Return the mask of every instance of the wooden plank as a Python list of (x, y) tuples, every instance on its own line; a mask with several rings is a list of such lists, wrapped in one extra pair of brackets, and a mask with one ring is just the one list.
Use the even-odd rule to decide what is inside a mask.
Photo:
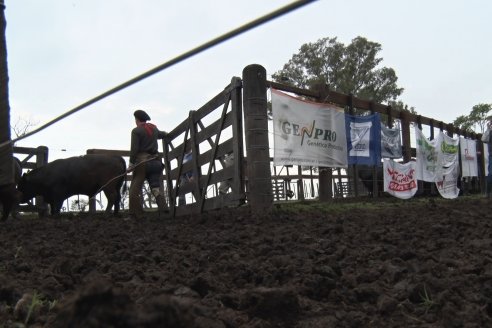
[[(228, 153), (232, 151), (233, 147), (233, 140), (232, 138), (218, 145), (216, 156), (221, 157)], [(200, 167), (208, 163), (210, 159), (211, 149), (198, 156), (198, 166)], [(176, 180), (180, 175), (178, 171), (179, 167), (178, 167), (168, 172), (173, 180)], [(182, 172), (187, 172), (192, 170), (192, 164), (188, 162), (182, 165)]]
[[(215, 169), (215, 162), (217, 151), (218, 146), (223, 128), (224, 121), (226, 116), (229, 100), (224, 104), (220, 122), (220, 123), (217, 127), (216, 136), (214, 144), (211, 150), (208, 170), (206, 177), (205, 176), (206, 180), (203, 185), (207, 188), (209, 184), (212, 169)], [(204, 202), (206, 194), (206, 191), (202, 193), (202, 194), (199, 200), (200, 214), (203, 210), (204, 206)]]
[[(117, 156), (128, 157), (130, 156), (130, 151), (128, 150), (118, 150), (100, 149), (88, 149), (86, 152), (86, 154), (100, 154)], [(162, 156), (162, 153), (160, 153), (158, 154)]]
[[(217, 132), (217, 128), (220, 124), (220, 117), (219, 119), (210, 124), (209, 126), (202, 130), (196, 133), (195, 139), (199, 144), (205, 141), (212, 136)], [(183, 144), (176, 147), (171, 151), (169, 151), (169, 159), (172, 160), (176, 158), (182, 151), (183, 147), (187, 147)], [(231, 113), (227, 113), (223, 128), (224, 129), (228, 127), (232, 124), (233, 119)]]
[[(232, 124), (233, 144), (233, 149), (234, 161), (232, 166), (234, 169), (234, 175), (232, 179), (231, 188), (232, 192), (238, 194), (244, 193), (245, 189), (245, 172), (243, 164), (244, 162), (243, 139), (243, 126), (242, 95), (241, 88), (237, 88), (231, 92), (231, 110), (233, 125)], [(234, 79), (239, 80), (236, 76), (231, 82), (231, 84), (235, 84), (239, 83), (238, 81), (234, 82)]]
[[(231, 84), (231, 82), (224, 90), (218, 94), (199, 109), (195, 111), (195, 119), (200, 120), (212, 112), (227, 101), (232, 90), (242, 87), (240, 83)], [(189, 121), (185, 120), (174, 129), (168, 133), (168, 136), (171, 141), (178, 136), (184, 132), (188, 129)]]
[[(203, 206), (203, 211), (207, 211), (224, 208), (225, 207), (232, 206), (236, 207), (244, 203), (245, 196), (244, 194), (238, 195), (230, 193), (229, 194), (216, 196), (211, 198), (205, 198)], [(199, 214), (200, 208), (199, 203), (194, 203), (181, 206), (176, 208), (176, 217), (195, 214)]]
[(201, 170), (201, 166), (198, 165), (198, 159), (200, 156), (198, 145), (196, 141), (196, 123), (194, 116), (195, 112), (190, 112), (190, 118), (189, 116), (190, 122), (189, 124), (190, 128), (190, 138), (192, 153), (192, 160), (191, 160), (193, 168), (193, 176), (195, 183), (193, 184), (194, 186), (193, 194), (196, 200), (201, 199), (204, 195), (202, 197), (203, 192), (201, 178), (202, 177)]
[[(171, 181), (168, 185), (169, 191), (170, 196), (173, 201), (173, 206), (170, 208), (171, 216), (174, 217), (176, 212), (176, 208), (175, 199), (179, 193), (180, 183), (179, 179), (182, 174), (183, 164), (188, 135), (190, 129), (186, 129), (184, 136), (183, 144), (184, 146), (181, 151), (181, 155), (178, 159), (177, 177), (176, 182), (176, 186), (174, 189), (171, 180), (171, 175), (169, 172), (170, 168), (169, 157), (167, 153), (165, 159), (168, 164), (167, 168), (168, 180)], [(191, 116), (191, 112), (189, 115)], [(186, 172), (188, 171), (183, 171)]]
[[(225, 168), (219, 171), (211, 173), (208, 181), (206, 176), (200, 177), (200, 185), (207, 188), (211, 185), (216, 184), (221, 182), (233, 178), (234, 169), (231, 165), (231, 167)], [(179, 194), (183, 193), (185, 194), (193, 191), (195, 187), (195, 181), (191, 182), (187, 182), (182, 185), (179, 189)], [(208, 182), (208, 185), (205, 184)]]

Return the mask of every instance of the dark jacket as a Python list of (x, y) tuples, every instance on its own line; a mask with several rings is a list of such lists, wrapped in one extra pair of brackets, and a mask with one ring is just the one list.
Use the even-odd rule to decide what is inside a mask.
[(157, 140), (165, 137), (167, 133), (163, 131), (159, 131), (155, 125), (151, 123), (141, 123), (131, 131), (131, 137), (130, 164), (136, 164), (137, 155), (141, 153), (146, 153), (152, 155), (158, 154), (158, 145)]

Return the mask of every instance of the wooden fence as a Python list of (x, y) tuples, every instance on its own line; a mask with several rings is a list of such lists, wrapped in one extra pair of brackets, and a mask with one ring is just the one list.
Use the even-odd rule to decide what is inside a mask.
[[(49, 149), (45, 146), (40, 146), (36, 148), (20, 147), (13, 146), (13, 151), (14, 155), (18, 158), (21, 164), (22, 171), (27, 170), (31, 170), (45, 165), (48, 161)], [(42, 197), (36, 197), (34, 202), (31, 200), (27, 205), (23, 205), (19, 206), (19, 211), (32, 212), (37, 212), (41, 215), (44, 215), (47, 209), (47, 207)]]
[[(485, 170), (483, 157), (484, 151), (484, 147), (481, 141), (481, 134), (471, 133), (467, 131), (457, 128), (450, 124), (420, 115), (416, 115), (406, 111), (398, 111), (389, 106), (358, 98), (350, 94), (348, 95), (329, 90), (328, 86), (324, 85), (317, 86), (312, 90), (302, 89), (270, 81), (267, 81), (268, 86), (280, 90), (297, 94), (311, 99), (318, 102), (329, 103), (345, 108), (348, 113), (353, 114), (356, 110), (363, 110), (372, 113), (376, 112), (385, 115), (387, 119), (387, 126), (392, 128), (394, 119), (400, 120), (401, 128), (403, 152), (403, 162), (407, 162), (416, 157), (414, 148), (411, 147), (411, 131), (410, 127), (412, 123), (425, 132), (424, 125), (429, 129), (429, 138), (434, 140), (435, 129), (442, 131), (446, 131), (448, 136), (452, 137), (456, 135), (465, 137), (473, 140), (477, 140), (477, 158), (479, 165), (479, 173), (478, 182), (482, 191), (485, 189), (485, 179), (484, 174)], [(330, 201), (333, 197), (331, 185), (333, 180), (332, 170), (320, 168), (319, 181), (319, 198), (323, 201)], [(356, 167), (352, 165), (349, 169), (350, 188), (352, 193), (356, 196), (360, 195), (359, 184), (354, 181), (359, 181)], [(475, 181), (470, 181), (465, 187), (469, 190), (474, 190), (476, 185)], [(378, 197), (377, 186), (377, 182), (373, 184), (372, 196)], [(376, 182), (377, 172), (374, 166), (373, 176)]]
[[(190, 111), (187, 119), (174, 128), (162, 142), (163, 151), (160, 155), (165, 165), (163, 189), (167, 194), (168, 202), (172, 216), (177, 216), (198, 213), (227, 206), (237, 206), (245, 202), (245, 177), (243, 173), (243, 141), (241, 87), (242, 83), (240, 78), (233, 78), (230, 84), (221, 92), (199, 109)], [(215, 187), (223, 181), (229, 181), (231, 188), (230, 192), (218, 195), (208, 192), (210, 187)], [(87, 154), (110, 154), (128, 157), (130, 151), (115, 151), (99, 149), (87, 150)], [(235, 160), (231, 166), (226, 166), (224, 162), (225, 155), (233, 154)], [(182, 195), (188, 199), (188, 204), (178, 204), (177, 200)], [(191, 161), (184, 162), (185, 154), (191, 150)], [(182, 178), (190, 171), (193, 179)], [(95, 208), (95, 204), (92, 200), (90, 207), (91, 211)]]
[[(188, 118), (169, 133), (167, 138), (163, 140), (163, 157), (166, 170), (166, 182), (172, 216), (196, 213), (228, 206), (237, 206), (243, 203), (246, 197), (244, 189), (245, 182), (242, 165), (243, 161), (243, 145), (241, 91), (241, 79), (233, 78), (230, 84), (220, 93), (198, 110), (189, 112)], [(207, 192), (209, 187), (228, 180), (232, 189), (230, 193), (209, 198)], [(177, 199), (180, 194), (188, 194), (193, 193), (194, 202), (186, 204), (178, 205)], [(232, 153), (235, 159), (232, 166), (227, 167), (224, 163), (224, 157)], [(184, 162), (185, 154), (191, 151), (191, 160)], [(203, 122), (209, 115), (211, 122), (206, 126)], [(191, 172), (191, 179), (185, 179), (184, 175)], [(213, 117), (214, 113), (218, 113), (220, 117)]]
[[(392, 127), (394, 119), (400, 120), (403, 146), (403, 161), (407, 162), (415, 156), (415, 149), (411, 149), (411, 123), (421, 129), (429, 128), (430, 139), (434, 138), (435, 130), (446, 131), (449, 136), (458, 135), (478, 140), (478, 153), (481, 157), (484, 149), (480, 139), (481, 135), (457, 129), (453, 125), (404, 111), (398, 111), (389, 106), (376, 103), (333, 91), (322, 85), (310, 90), (302, 89), (266, 80), (266, 71), (261, 65), (250, 65), (244, 68), (242, 79), (235, 76), (223, 90), (199, 109), (190, 111), (187, 118), (171, 131), (162, 143), (163, 150), (160, 154), (165, 164), (164, 184), (171, 211), (173, 216), (194, 214), (229, 206), (239, 206), (247, 202), (253, 212), (260, 213), (270, 209), (274, 201), (309, 198), (329, 201), (337, 197), (358, 196), (367, 193), (358, 182), (358, 171), (354, 165), (344, 172), (340, 169), (319, 167), (314, 173), (312, 168), (290, 167), (286, 169), (288, 175), (282, 174), (273, 164), (269, 153), (270, 149), (267, 109), (267, 91), (270, 87), (309, 98), (313, 101), (334, 104), (343, 108), (349, 113), (354, 113), (356, 109), (386, 115), (388, 127)], [(225, 194), (209, 193), (210, 187), (216, 188), (222, 181), (230, 181), (231, 191)], [(480, 175), (472, 187), (477, 185), (484, 190), (484, 169), (483, 158), (479, 157)], [(129, 156), (129, 151), (93, 149), (86, 153), (100, 153)], [(225, 166), (224, 157), (229, 154), (234, 154), (233, 166)], [(377, 198), (376, 166), (373, 170), (374, 181), (372, 195)], [(189, 203), (180, 205), (177, 200), (180, 195), (188, 195)], [(191, 150), (191, 161), (184, 162), (185, 154)], [(193, 178), (189, 180), (181, 178), (188, 172)], [(40, 161), (47, 161), (47, 148), (46, 156), (40, 155)], [(92, 200), (91, 210), (95, 210), (95, 202)], [(289, 173), (293, 168), (297, 172)]]

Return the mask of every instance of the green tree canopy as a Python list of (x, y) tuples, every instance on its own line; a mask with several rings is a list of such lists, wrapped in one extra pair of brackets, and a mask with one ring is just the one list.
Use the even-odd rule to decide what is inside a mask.
[(471, 132), (483, 133), (485, 131), (487, 122), (490, 118), (490, 113), (492, 110), (492, 104), (487, 104), (481, 103), (472, 107), (471, 112), (467, 115), (460, 115), (453, 121), (453, 125), (461, 129)]
[(394, 101), (401, 95), (404, 89), (397, 86), (397, 77), (395, 71), (391, 68), (378, 66), (384, 60), (377, 55), (382, 49), (379, 43), (369, 41), (365, 38), (358, 36), (347, 47), (336, 38), (322, 38), (315, 42), (302, 45), (298, 53), (294, 55), (282, 69), (271, 76), (275, 81), (292, 85), (297, 87), (309, 89), (320, 83), (329, 85), (330, 89), (346, 94), (353, 94), (358, 97), (380, 103)]

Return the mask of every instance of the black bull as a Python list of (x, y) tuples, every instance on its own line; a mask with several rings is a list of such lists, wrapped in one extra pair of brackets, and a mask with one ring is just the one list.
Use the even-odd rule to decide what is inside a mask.
[(44, 166), (37, 168), (23, 175), (19, 183), (18, 188), (22, 195), (21, 202), (24, 203), (36, 196), (42, 196), (45, 202), (50, 204), (52, 215), (59, 214), (60, 210), (65, 199), (75, 195), (86, 195), (93, 198), (102, 188), (108, 201), (106, 212), (108, 215), (114, 205), (114, 214), (118, 215), (121, 196), (121, 188), (125, 180), (126, 164), (123, 158), (119, 156), (99, 155), (86, 155), (78, 157), (72, 157), (64, 159), (59, 159), (49, 163)]
[(2, 215), (1, 220), (6, 220), (14, 207), (18, 204), (19, 200), (19, 195), (16, 189), (16, 185), (19, 183), (21, 176), (22, 172), (21, 163), (16, 157), (13, 157), (14, 161), (14, 184), (11, 184), (0, 186), (0, 203), (2, 206)]

